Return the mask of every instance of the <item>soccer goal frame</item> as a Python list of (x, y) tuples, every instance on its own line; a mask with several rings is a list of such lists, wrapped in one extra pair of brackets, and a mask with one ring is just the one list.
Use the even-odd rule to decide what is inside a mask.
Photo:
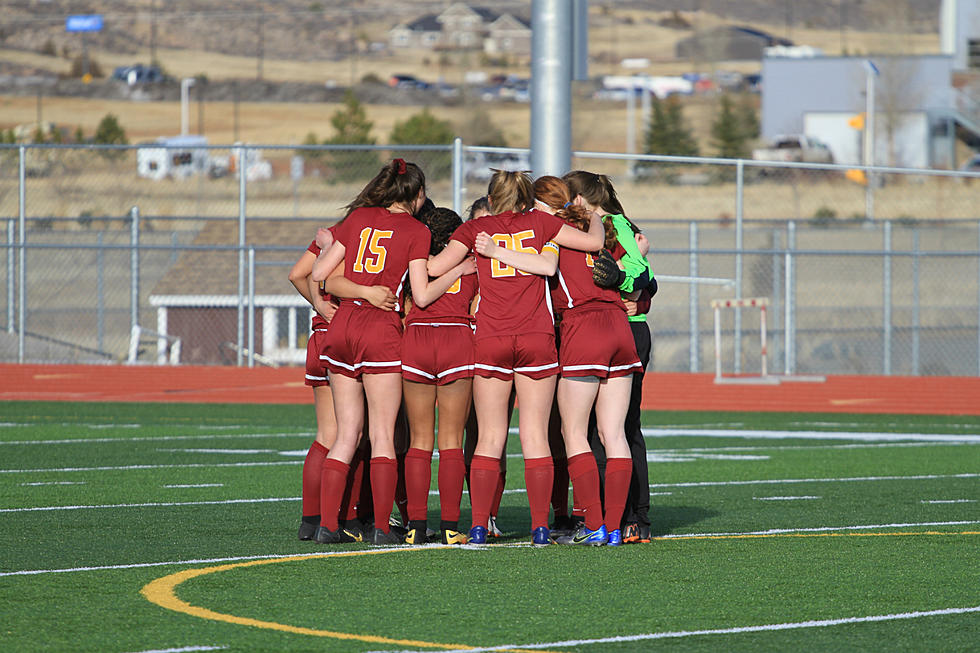
[[(767, 327), (767, 311), (770, 301), (765, 297), (754, 298), (728, 299), (717, 299), (710, 302), (714, 317), (715, 376), (714, 383), (746, 383), (777, 384), (781, 381), (776, 377), (768, 374)], [(734, 309), (738, 310), (743, 308), (759, 309), (760, 329), (760, 345), (761, 371), (760, 375), (736, 376), (724, 376), (722, 371), (721, 338), (721, 309)]]

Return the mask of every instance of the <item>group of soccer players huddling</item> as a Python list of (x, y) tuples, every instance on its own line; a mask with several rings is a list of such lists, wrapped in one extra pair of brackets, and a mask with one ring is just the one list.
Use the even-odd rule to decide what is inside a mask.
[[(426, 197), (424, 173), (416, 164), (396, 158), (382, 168), (346, 208), (345, 217), (328, 229), (322, 228), (290, 272), (290, 280), (315, 310), (307, 353), (306, 384), (313, 387), (318, 431), (303, 466), (301, 539), (322, 543), (369, 542), (376, 544), (484, 544), (499, 532), (495, 520), (504, 486), (506, 444), (515, 398), (533, 544), (617, 545), (650, 540), (648, 472), (640, 421), (641, 388), (652, 345), (645, 315), (657, 286), (646, 258), (650, 243), (625, 215), (608, 177), (584, 171), (533, 179), (525, 172), (495, 171), (486, 196), (474, 204), (465, 223), (452, 209), (435, 207)], [(433, 449), (438, 446), (439, 532), (427, 528), (427, 511)], [(472, 520), (467, 533), (459, 524), (463, 484), (469, 484)], [(568, 506), (568, 481), (572, 481), (573, 507)], [(401, 520), (391, 514), (397, 503)]]

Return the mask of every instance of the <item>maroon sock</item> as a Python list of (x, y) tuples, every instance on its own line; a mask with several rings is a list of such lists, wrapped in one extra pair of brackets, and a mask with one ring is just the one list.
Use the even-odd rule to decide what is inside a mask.
[(386, 533), (390, 531), (389, 521), (395, 496), (398, 472), (397, 460), (379, 456), (371, 457), (371, 466), (370, 475), (374, 509), (375, 527), (380, 529)]
[(586, 527), (591, 530), (595, 530), (602, 526), (603, 522), (602, 507), (599, 492), (599, 479), (598, 468), (593, 454), (590, 451), (572, 456), (568, 460), (568, 468), (576, 499), (582, 509)]
[(394, 503), (398, 510), (399, 515), (403, 522), (407, 523), (408, 517), (408, 496), (406, 484), (406, 472), (405, 468), (406, 462), (406, 454), (396, 454), (397, 469), (396, 470), (396, 482), (394, 498)]
[(495, 516), (499, 513), (499, 509), (506, 482), (506, 471), (501, 471), (498, 477), (498, 481), (495, 489), (493, 502), (491, 506), (491, 515)]
[(604, 520), (608, 530), (619, 530), (632, 476), (632, 458), (608, 458), (606, 463), (605, 476), (605, 487), (606, 509)]
[(409, 521), (423, 521), (427, 519), (427, 509), (428, 495), (431, 483), (431, 466), (432, 452), (411, 447), (406, 454), (404, 466), (405, 470), (405, 485), (407, 497), (407, 512)]
[(350, 467), (347, 463), (334, 459), (326, 458), (322, 464), (321, 493), (321, 517), (320, 524), (330, 530), (335, 532), (339, 527), (339, 510)]
[(302, 474), (302, 516), (316, 516), (320, 515), (322, 464), (329, 451), (326, 447), (314, 440), (308, 451), (304, 462)]
[(460, 508), (465, 469), (464, 454), (461, 448), (454, 449), (440, 450), (439, 454), (438, 475), (438, 483), (440, 503), (440, 517), (441, 521), (458, 522), (460, 515)]
[(567, 458), (556, 458), (554, 461), (554, 480), (551, 499), (551, 503), (556, 519), (560, 516), (568, 517), (568, 488), (570, 479), (569, 477), (568, 462)]
[(532, 530), (542, 526), (547, 527), (550, 508), (550, 499), (553, 485), (554, 471), (553, 459), (548, 456), (539, 458), (525, 459), (525, 480), (531, 517), (531, 526)]
[(340, 518), (346, 521), (355, 519), (357, 515), (358, 503), (360, 499), (360, 488), (363, 480), (364, 464), (364, 454), (358, 449), (350, 463), (350, 468), (340, 508)]
[(474, 455), (471, 462), (470, 483), (472, 526), (481, 526), (485, 528), (488, 523), (492, 504), (500, 473), (499, 458)]

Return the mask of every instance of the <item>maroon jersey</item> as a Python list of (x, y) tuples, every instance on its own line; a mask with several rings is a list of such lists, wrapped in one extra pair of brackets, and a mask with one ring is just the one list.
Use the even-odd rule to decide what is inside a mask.
[[(476, 259), (480, 290), (480, 300), (476, 315), (476, 338), (534, 333), (553, 333), (554, 329), (550, 297), (545, 277), (523, 272), (493, 259), (478, 255)], [(551, 241), (565, 223), (558, 218), (538, 210), (532, 210), (525, 213), (508, 212), (486, 216), (467, 221), (454, 232), (452, 237), (472, 251), (477, 233), (485, 232), (499, 245), (508, 249), (538, 254), (548, 250), (556, 254), (559, 248)]]
[(334, 226), (334, 237), (345, 246), (345, 277), (356, 283), (366, 286), (385, 285), (397, 296), (395, 311), (401, 310), (402, 295), (409, 262), (418, 259), (427, 259), (430, 246), (430, 232), (425, 226), (406, 213), (393, 213), (382, 207), (363, 207), (354, 210), (346, 219)]
[(461, 277), (440, 297), (424, 308), (420, 307), (413, 303), (406, 319), (406, 324), (421, 323), (437, 323), (441, 322), (456, 323), (471, 323), (470, 305), (478, 290), (477, 274), (468, 274)]
[[(551, 288), (555, 311), (559, 312), (592, 303), (604, 303), (616, 306), (626, 311), (623, 303), (618, 289), (602, 288), (596, 285), (593, 280), (593, 258), (591, 253), (561, 247), (557, 274)], [(618, 261), (626, 252), (618, 242), (612, 252), (613, 257)]]

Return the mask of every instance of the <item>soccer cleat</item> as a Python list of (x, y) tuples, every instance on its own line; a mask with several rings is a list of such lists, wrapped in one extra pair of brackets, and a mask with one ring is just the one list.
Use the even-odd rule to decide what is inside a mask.
[(622, 532), (622, 541), (624, 544), (640, 542), (639, 533), (639, 528), (637, 523), (631, 522), (625, 526)]
[(404, 543), (416, 545), (424, 544), (428, 542), (428, 535), (426, 529), (413, 528), (408, 531), (404, 538)]
[(488, 531), (486, 527), (480, 526), (474, 526), (469, 530), (468, 541), (469, 544), (486, 544)]
[(532, 533), (532, 541), (535, 546), (546, 546), (554, 543), (554, 540), (552, 540), (549, 528), (544, 526), (542, 526), (534, 529)]
[(302, 541), (308, 541), (314, 539), (318, 525), (317, 523), (303, 521), (300, 525), (298, 533), (298, 539)]
[(608, 532), (608, 539), (607, 546), (620, 546), (622, 543), (622, 537), (620, 529), (616, 529)]
[(576, 526), (570, 516), (566, 515), (557, 515), (550, 529), (553, 536), (558, 537), (571, 534), (575, 530)]
[(649, 543), (651, 540), (650, 525), (639, 526), (639, 537), (638, 541), (642, 543)]
[(342, 527), (335, 531), (332, 531), (323, 526), (318, 526), (314, 539), (319, 543), (324, 544), (350, 543), (355, 542), (361, 542), (360, 536), (351, 533)]
[(444, 529), (441, 534), (441, 540), (443, 544), (449, 545), (466, 544), (468, 540), (466, 536), (462, 533), (451, 529)]
[(583, 525), (578, 528), (574, 534), (558, 538), (557, 543), (562, 544), (581, 545), (602, 546), (608, 542), (608, 533), (604, 524), (597, 529), (591, 530)]
[(378, 528), (375, 527), (371, 543), (375, 545), (381, 545), (404, 544), (404, 538), (400, 536), (392, 529), (387, 533)]
[(487, 529), (490, 536), (495, 537), (500, 537), (504, 534), (497, 528), (495, 516), (492, 515), (489, 517)]

